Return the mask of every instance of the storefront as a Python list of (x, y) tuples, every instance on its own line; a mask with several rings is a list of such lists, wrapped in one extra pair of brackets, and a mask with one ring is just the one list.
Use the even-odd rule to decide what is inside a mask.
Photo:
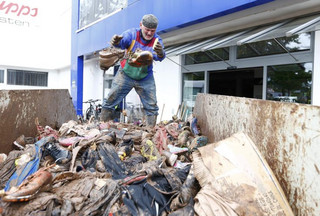
[(317, 88), (317, 80), (313, 80), (318, 76), (314, 69), (319, 62), (315, 59), (314, 54), (320, 48), (315, 45), (320, 42), (315, 41), (315, 35), (320, 23), (320, 14), (314, 14), (309, 16), (297, 17), (293, 19), (289, 19), (279, 22), (251, 28), (240, 31), (194, 41), (168, 47), (167, 52), (169, 56), (180, 55), (181, 59), (183, 101), (190, 105), (189, 110), (191, 110), (197, 93), (199, 92), (261, 99), (309, 104), (316, 104), (319, 99), (315, 92)]

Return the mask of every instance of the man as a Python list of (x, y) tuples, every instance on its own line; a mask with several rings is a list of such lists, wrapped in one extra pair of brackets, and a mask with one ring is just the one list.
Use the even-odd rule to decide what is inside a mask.
[[(103, 102), (100, 121), (105, 121), (112, 120), (114, 107), (121, 102), (126, 95), (134, 88), (137, 93), (138, 94), (143, 105), (146, 117), (146, 125), (151, 127), (155, 126), (159, 109), (157, 105), (155, 81), (153, 75), (153, 67), (152, 62), (150, 65), (132, 66), (128, 63), (128, 59), (124, 59), (120, 62), (120, 66), (112, 83), (112, 86), (107, 98)], [(148, 14), (143, 16), (140, 24), (140, 28), (135, 28), (127, 30), (120, 35), (114, 35), (111, 40), (111, 44), (116, 47), (123, 49), (127, 49), (127, 53), (134, 53), (138, 49), (152, 53), (153, 60), (162, 61), (165, 57), (162, 40), (156, 32), (158, 20), (153, 14)]]

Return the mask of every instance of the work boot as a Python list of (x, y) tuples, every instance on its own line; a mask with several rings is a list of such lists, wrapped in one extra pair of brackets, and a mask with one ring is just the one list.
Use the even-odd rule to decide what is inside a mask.
[(157, 120), (157, 115), (153, 115), (151, 116), (146, 116), (146, 126), (148, 127), (152, 127), (152, 129), (155, 125)]
[(105, 121), (113, 120), (113, 110), (104, 108), (102, 108), (101, 111), (100, 117), (100, 121), (107, 122)]
[(49, 143), (45, 145), (45, 153), (49, 155), (54, 159), (56, 163), (61, 164), (67, 163), (67, 162), (71, 160), (71, 156), (72, 158), (70, 151), (67, 150), (59, 146), (58, 145), (58, 144), (51, 142), (49, 142)]

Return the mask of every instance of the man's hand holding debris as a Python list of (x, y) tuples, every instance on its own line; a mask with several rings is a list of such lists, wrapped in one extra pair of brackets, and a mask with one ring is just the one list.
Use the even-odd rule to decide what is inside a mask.
[(111, 44), (114, 46), (119, 45), (120, 42), (123, 37), (124, 36), (118, 35), (114, 35), (111, 40)]

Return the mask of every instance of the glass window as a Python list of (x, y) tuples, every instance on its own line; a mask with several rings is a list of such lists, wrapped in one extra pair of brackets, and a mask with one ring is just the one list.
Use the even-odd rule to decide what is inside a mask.
[(127, 0), (93, 0), (95, 1), (89, 0), (80, 0), (79, 5), (80, 3), (79, 24), (79, 28), (81, 28), (107, 15), (112, 13), (118, 9), (127, 7)]
[(32, 71), (18, 70), (8, 69), (7, 72), (7, 84), (12, 85), (18, 85), (37, 86), (47, 86), (48, 84), (48, 72), (40, 72)]
[(197, 93), (203, 93), (204, 91), (204, 83), (205, 85), (204, 76), (204, 72), (195, 72), (191, 73), (184, 73), (183, 76), (183, 101), (186, 108), (184, 115), (187, 116), (191, 113), (195, 103)]
[(0, 70), (0, 83), (4, 83), (4, 70)]
[(203, 52), (197, 52), (185, 55), (185, 64), (187, 65), (204, 63), (221, 61), (225, 60), (229, 60), (229, 48), (227, 47), (225, 48), (221, 48), (210, 50)]
[(243, 58), (263, 56), (270, 55), (286, 53), (288, 52), (282, 47), (284, 47), (290, 52), (294, 52), (310, 50), (311, 40), (311, 34), (309, 33), (303, 33), (303, 34), (291, 36), (292, 37), (281, 37), (279, 38), (262, 41), (245, 44), (237, 47), (237, 58)]
[(223, 95), (243, 97), (252, 98), (256, 98), (261, 99), (262, 97), (263, 70), (263, 67), (258, 67), (256, 68), (247, 68), (231, 70), (213, 71), (209, 71), (209, 81), (208, 92), (212, 94), (216, 94)]
[(271, 100), (302, 103), (309, 104), (311, 103), (311, 95), (312, 73), (312, 63), (301, 63), (297, 64), (278, 65), (268, 66), (267, 71), (267, 99)]

